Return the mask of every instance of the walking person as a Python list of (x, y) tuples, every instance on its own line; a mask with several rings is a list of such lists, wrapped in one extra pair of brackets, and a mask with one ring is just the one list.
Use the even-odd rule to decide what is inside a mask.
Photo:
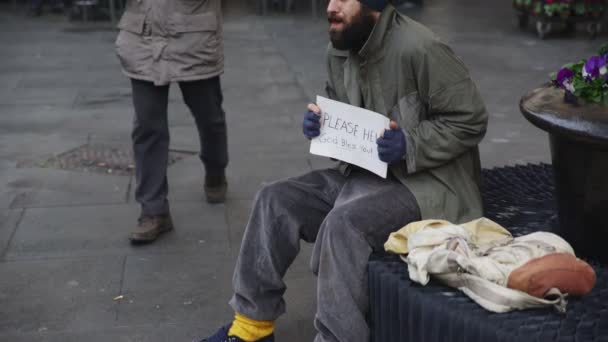
[(184, 101), (194, 117), (200, 143), (200, 158), (205, 168), (204, 191), (208, 203), (219, 203), (225, 200), (227, 186), (225, 171), (228, 161), (226, 124), (220, 80), (224, 68), (221, 0), (128, 0), (125, 11), (118, 25), (120, 32), (116, 40), (116, 51), (122, 65), (123, 73), (130, 78), (135, 115), (133, 122), (132, 139), (136, 172), (135, 200), (141, 205), (141, 213), (136, 227), (128, 237), (133, 243), (154, 241), (163, 233), (173, 229), (168, 199), (168, 185), (167, 174), (169, 143), (170, 142), (167, 113), (169, 87), (172, 82), (179, 85)]

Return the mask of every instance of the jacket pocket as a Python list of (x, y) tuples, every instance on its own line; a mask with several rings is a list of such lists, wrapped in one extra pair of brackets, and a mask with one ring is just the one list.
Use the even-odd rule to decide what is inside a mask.
[(201, 14), (195, 14), (191, 15), (175, 14), (171, 16), (170, 25), (170, 30), (174, 33), (206, 32), (213, 32), (217, 31), (218, 26), (217, 19), (215, 13), (205, 13)]
[(127, 31), (136, 34), (140, 35), (143, 33), (144, 27), (145, 18), (145, 14), (134, 13), (130, 12), (125, 12), (121, 18), (117, 26), (120, 30)]
[(150, 68), (152, 61), (152, 56), (150, 48), (144, 39), (144, 28), (145, 14), (125, 12), (121, 18), (117, 26), (120, 30), (115, 42), (116, 53), (124, 70), (130, 74), (150, 77)]
[(174, 7), (174, 10), (179, 13), (188, 14), (206, 13), (214, 10), (212, 8), (218, 8), (217, 6), (221, 0), (170, 0)]
[(190, 77), (196, 75), (203, 75), (216, 72), (219, 70), (222, 60), (221, 23), (218, 23), (218, 19), (215, 12), (210, 12), (199, 14), (185, 14), (175, 13), (169, 16), (169, 43), (165, 51), (165, 58), (170, 61), (173, 74), (183, 77)]

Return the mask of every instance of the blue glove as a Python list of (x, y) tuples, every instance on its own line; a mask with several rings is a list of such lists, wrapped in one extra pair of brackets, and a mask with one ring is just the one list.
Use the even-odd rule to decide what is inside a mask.
[(308, 111), (304, 114), (303, 127), (303, 133), (309, 140), (320, 135), (320, 115), (316, 114), (312, 111)]
[(401, 161), (406, 153), (406, 142), (405, 135), (395, 122), (390, 122), (390, 129), (385, 130), (383, 136), (377, 139), (378, 151), (379, 159), (389, 164), (395, 164)]

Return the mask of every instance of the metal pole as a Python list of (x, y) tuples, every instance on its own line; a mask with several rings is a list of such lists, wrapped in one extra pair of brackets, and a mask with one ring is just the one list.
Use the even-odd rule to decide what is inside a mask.
[(88, 3), (85, 2), (83, 6), (82, 5), (83, 17), (83, 22), (88, 22)]
[(115, 0), (109, 0), (110, 19), (113, 26), (116, 26), (116, 15)]

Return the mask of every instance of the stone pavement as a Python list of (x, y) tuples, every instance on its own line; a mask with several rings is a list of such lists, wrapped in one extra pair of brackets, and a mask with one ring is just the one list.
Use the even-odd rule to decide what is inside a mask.
[[(0, 231), (0, 341), (187, 341), (211, 332), (230, 319), (231, 274), (254, 193), (265, 182), (331, 165), (325, 160), (307, 154), (307, 141), (301, 136), (300, 121), (306, 104), (323, 88), (326, 23), (322, 16), (312, 19), (307, 8), (299, 2), (294, 14), (271, 12), (267, 17), (257, 17), (249, 7), (228, 1), (225, 26), (226, 72), (222, 79), (228, 123), (231, 161), (228, 172), (229, 190), (227, 203), (213, 206), (203, 201), (201, 163), (190, 153), (169, 168), (170, 198), (176, 230), (152, 245), (132, 247), (125, 236), (134, 223), (139, 211), (133, 200), (134, 177), (101, 166), (102, 171), (58, 169), (56, 159), (81, 146), (97, 146), (112, 151), (128, 151), (132, 114), (129, 81), (121, 75), (112, 47), (116, 32), (103, 23), (87, 24), (70, 23), (58, 16), (28, 18), (0, 1)], [(490, 129), (481, 147), (483, 164), (487, 167), (533, 161), (549, 161), (547, 135), (527, 123), (518, 112), (518, 101), (523, 92), (546, 81), (547, 74), (565, 63), (592, 54), (602, 40), (591, 41), (581, 32), (573, 36), (555, 36), (545, 41), (537, 40), (532, 30), (518, 31), (508, 1), (434, 0), (421, 9), (406, 10), (408, 14), (431, 27), (451, 45), (471, 69), (491, 113)], [(314, 334), (312, 321), (315, 310), (315, 280), (307, 266), (311, 247), (303, 243), (303, 252), (287, 275), (288, 313), (276, 324), (278, 341), (311, 341)], [(195, 153), (198, 149), (194, 123), (176, 87), (172, 87), (169, 111), (173, 150)]]

